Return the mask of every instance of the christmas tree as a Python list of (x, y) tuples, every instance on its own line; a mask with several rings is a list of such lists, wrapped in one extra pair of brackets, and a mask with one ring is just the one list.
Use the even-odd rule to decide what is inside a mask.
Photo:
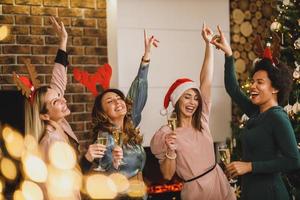
[[(290, 95), (289, 101), (287, 106), (285, 106), (285, 109), (289, 115), (290, 120), (294, 129), (295, 135), (299, 145), (300, 139), (300, 85), (300, 23), (300, 0), (282, 0), (284, 1), (279, 1), (277, 6), (278, 10), (278, 16), (271, 25), (271, 30), (278, 33), (281, 38), (280, 61), (285, 63), (292, 68), (293, 72), (293, 89)], [(288, 179), (285, 179), (287, 185), (290, 190), (289, 193), (297, 199), (300, 199), (300, 170), (287, 174)]]

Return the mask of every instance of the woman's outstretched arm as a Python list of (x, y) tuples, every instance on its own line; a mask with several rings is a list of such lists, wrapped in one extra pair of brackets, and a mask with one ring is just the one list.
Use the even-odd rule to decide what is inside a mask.
[(210, 28), (206, 26), (205, 22), (203, 25), (202, 31), (201, 33), (206, 45), (205, 48), (205, 54), (204, 59), (200, 73), (200, 89), (202, 97), (208, 100), (210, 100), (211, 94), (211, 88), (213, 76), (214, 66), (214, 61), (213, 48), (211, 42), (210, 44), (210, 39), (212, 36), (212, 32)]

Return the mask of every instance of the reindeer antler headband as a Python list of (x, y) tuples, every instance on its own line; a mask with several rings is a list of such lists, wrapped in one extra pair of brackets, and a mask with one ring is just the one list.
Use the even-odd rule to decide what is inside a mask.
[(74, 68), (73, 73), (75, 80), (76, 80), (84, 85), (93, 95), (93, 96), (97, 96), (99, 93), (99, 89), (97, 88), (98, 84), (100, 87), (101, 85), (104, 90), (109, 88), (110, 84), (110, 81), (112, 73), (112, 69), (110, 65), (108, 64), (104, 64), (104, 66), (99, 67), (97, 71), (93, 74), (89, 74), (87, 71), (76, 69), (78, 68)]
[(31, 64), (29, 59), (26, 59), (25, 62), (26, 67), (29, 74), (29, 78), (25, 76), (20, 76), (14, 72), (13, 73), (14, 82), (16, 83), (18, 90), (21, 90), (22, 94), (27, 98), (29, 99), (31, 103), (33, 102), (34, 98), (34, 94), (36, 90), (39, 86), (40, 85), (40, 81), (37, 78), (37, 74), (34, 66)]
[(274, 33), (272, 39), (272, 46), (270, 42), (267, 42), (266, 44), (266, 48), (263, 48), (263, 47), (260, 36), (256, 36), (254, 46), (255, 44), (254, 49), (255, 53), (257, 54), (260, 59), (265, 58), (271, 60), (274, 66), (278, 64), (279, 63), (280, 45), (280, 39), (277, 34)]

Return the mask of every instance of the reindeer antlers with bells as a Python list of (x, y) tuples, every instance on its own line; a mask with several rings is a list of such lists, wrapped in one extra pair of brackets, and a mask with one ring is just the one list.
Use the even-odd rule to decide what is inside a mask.
[(266, 42), (266, 46), (264, 49), (263, 47), (260, 36), (257, 35), (255, 39), (254, 46), (254, 51), (259, 58), (254, 60), (254, 64), (259, 60), (263, 58), (270, 59), (273, 64), (273, 65), (275, 68), (277, 64), (279, 64), (280, 46), (280, 39), (278, 35), (274, 33), (272, 38), (272, 46), (270, 41), (268, 41)]
[(29, 78), (25, 76), (21, 76), (17, 74), (14, 71), (13, 74), (14, 82), (16, 83), (18, 90), (21, 90), (22, 94), (27, 97), (27, 98), (30, 102), (32, 104), (34, 100), (34, 95), (36, 90), (39, 86), (40, 85), (40, 81), (37, 78), (37, 73), (34, 66), (31, 64), (29, 59), (26, 59), (25, 62), (26, 67), (29, 74)]
[[(101, 91), (101, 89), (105, 89), (104, 90), (109, 88), (111, 76), (112, 74), (112, 69), (110, 65), (106, 63), (101, 67), (99, 67), (95, 74), (89, 74), (87, 71), (81, 70), (77, 68), (74, 68), (73, 73), (75, 80), (76, 80), (84, 85), (93, 95), (93, 96), (97, 96)], [(99, 88), (100, 85), (103, 88)]]

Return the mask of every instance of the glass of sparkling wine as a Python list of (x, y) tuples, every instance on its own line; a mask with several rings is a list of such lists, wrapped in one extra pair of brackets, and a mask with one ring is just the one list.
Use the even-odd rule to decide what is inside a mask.
[[(107, 144), (108, 138), (108, 134), (103, 132), (101, 133), (100, 131), (97, 136), (96, 144), (97, 142), (97, 144), (101, 144), (106, 146)], [(101, 162), (102, 158), (99, 158), (99, 162), (97, 167), (93, 169), (96, 171), (105, 171), (105, 169), (101, 166)]]
[[(125, 133), (121, 130), (118, 128), (116, 128), (112, 133), (115, 144), (116, 145), (122, 148), (123, 144), (124, 135)], [(120, 166), (123, 165), (127, 164), (123, 161), (123, 158), (120, 163)]]
[(171, 114), (167, 116), (168, 125), (171, 129), (173, 132), (177, 127), (177, 116), (175, 112), (172, 112)]
[[(227, 145), (224, 144), (220, 146), (219, 145), (218, 150), (220, 157), (221, 162), (226, 166), (226, 165), (230, 164), (231, 160), (231, 157), (230, 150), (227, 146)], [(237, 181), (238, 180), (230, 179), (229, 178), (229, 183), (236, 183)]]

